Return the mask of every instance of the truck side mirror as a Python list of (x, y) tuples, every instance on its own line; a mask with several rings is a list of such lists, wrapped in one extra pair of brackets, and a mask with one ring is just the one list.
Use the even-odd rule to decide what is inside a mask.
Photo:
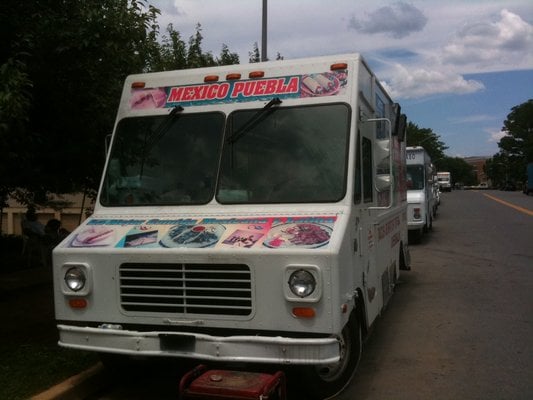
[(376, 176), (375, 181), (376, 191), (381, 192), (390, 189), (392, 182), (391, 176), (390, 153), (390, 140), (387, 139), (383, 140), (376, 140), (374, 150), (374, 159), (376, 163)]
[(392, 184), (391, 177), (389, 174), (381, 174), (376, 176), (375, 183), (376, 188), (378, 192), (382, 192), (390, 189)]
[(394, 180), (393, 175), (392, 152), (392, 122), (387, 118), (366, 119), (364, 122), (385, 123), (387, 128), (385, 138), (375, 139), (373, 143), (373, 154), (375, 174), (374, 185), (379, 197), (384, 201), (376, 207), (369, 207), (372, 209), (390, 209), (393, 204), (393, 184)]

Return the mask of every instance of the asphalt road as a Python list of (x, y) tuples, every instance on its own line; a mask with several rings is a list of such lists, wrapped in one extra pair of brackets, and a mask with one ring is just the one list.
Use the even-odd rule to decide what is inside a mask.
[[(432, 232), (418, 245), (411, 247), (412, 271), (404, 274), (389, 307), (377, 324), (367, 344), (359, 371), (349, 388), (339, 396), (338, 400), (415, 399), (533, 399), (533, 197), (517, 192), (485, 191), (455, 191), (442, 194), (442, 202)], [(523, 209), (512, 208), (513, 204)]]
[[(378, 320), (365, 347), (359, 370), (351, 384), (336, 400), (431, 399), (489, 399), (533, 399), (533, 197), (517, 192), (485, 191), (455, 191), (442, 194), (442, 202), (431, 233), (423, 238), (420, 244), (411, 246), (412, 271), (402, 273), (401, 280), (387, 309)], [(178, 370), (150, 368), (127, 377), (91, 396), (90, 400), (147, 399), (177, 399)], [(306, 383), (290, 381), (290, 400), (298, 400), (298, 385)]]

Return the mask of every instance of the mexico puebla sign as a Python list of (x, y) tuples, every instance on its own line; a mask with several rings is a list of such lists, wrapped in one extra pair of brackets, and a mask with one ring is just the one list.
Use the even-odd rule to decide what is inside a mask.
[(327, 96), (338, 95), (344, 90), (347, 82), (347, 71), (342, 71), (330, 72), (269, 78), (219, 82), (141, 89), (132, 89), (129, 103), (131, 109), (170, 108), (180, 105), (185, 106), (201, 105), (222, 103), (270, 100), (274, 97), (283, 98), (293, 98)]

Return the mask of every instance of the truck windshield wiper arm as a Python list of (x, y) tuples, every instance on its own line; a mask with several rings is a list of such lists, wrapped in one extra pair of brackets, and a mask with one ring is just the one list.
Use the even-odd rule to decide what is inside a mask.
[(257, 111), (240, 129), (227, 138), (227, 143), (233, 144), (253, 127), (261, 121), (275, 109), (274, 107), (282, 103), (282, 100), (276, 97), (269, 101), (262, 109)]
[(145, 144), (143, 149), (142, 156), (140, 172), (140, 176), (143, 175), (145, 159), (150, 153), (154, 145), (162, 139), (170, 127), (178, 113), (184, 110), (183, 106), (178, 105), (171, 110), (164, 118), (163, 120), (157, 127), (148, 137), (145, 141)]
[(179, 105), (174, 107), (170, 112), (164, 119), (152, 134), (148, 137), (146, 145), (147, 149), (147, 154), (151, 148), (164, 136), (170, 127), (175, 118), (178, 113), (183, 111), (185, 109)]

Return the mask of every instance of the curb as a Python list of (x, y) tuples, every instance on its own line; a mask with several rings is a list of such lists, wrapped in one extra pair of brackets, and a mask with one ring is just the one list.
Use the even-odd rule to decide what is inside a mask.
[(104, 373), (104, 367), (100, 362), (92, 367), (60, 383), (41, 393), (30, 398), (32, 400), (64, 400), (83, 399), (101, 390), (105, 387), (111, 384), (109, 376)]

